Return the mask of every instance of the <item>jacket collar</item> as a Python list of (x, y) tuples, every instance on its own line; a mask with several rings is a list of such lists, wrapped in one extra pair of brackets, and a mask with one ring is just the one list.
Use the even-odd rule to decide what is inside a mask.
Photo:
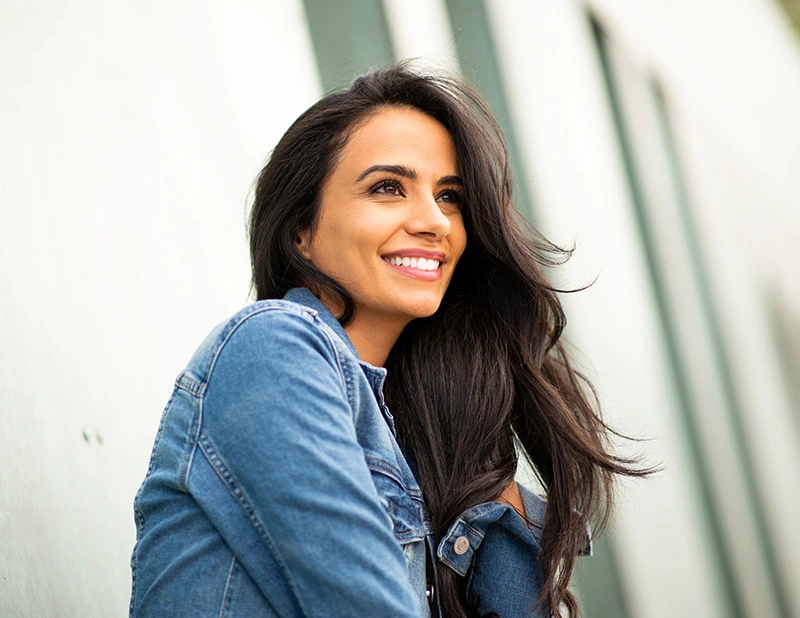
[(331, 312), (309, 289), (301, 287), (291, 288), (285, 295), (283, 299), (303, 305), (317, 312), (319, 318), (339, 336), (346, 344), (357, 358), (359, 358), (357, 351), (346, 333), (344, 329), (336, 318)]
[[(283, 299), (303, 305), (315, 311), (320, 319), (337, 334), (353, 353), (370, 384), (378, 401), (379, 407), (384, 405), (384, 397), (382, 389), (387, 373), (385, 368), (373, 366), (360, 358), (356, 349), (338, 320), (322, 302), (307, 288), (298, 287), (290, 289), (285, 295)], [(390, 426), (393, 430), (393, 421), (389, 420)]]

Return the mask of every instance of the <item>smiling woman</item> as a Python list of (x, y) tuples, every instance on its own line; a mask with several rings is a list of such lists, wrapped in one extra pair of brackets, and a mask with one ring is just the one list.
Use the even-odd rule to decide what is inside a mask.
[[(568, 586), (576, 556), (588, 552), (587, 527), (611, 507), (614, 476), (647, 474), (607, 450), (607, 430), (559, 341), (566, 320), (542, 268), (562, 261), (564, 254), (525, 226), (513, 205), (505, 142), (487, 106), (472, 90), (454, 79), (417, 75), (400, 66), (361, 76), (347, 90), (327, 96), (304, 113), (283, 136), (258, 179), (250, 226), (253, 280), (259, 300), (214, 329), (179, 377), (161, 422), (148, 471), (135, 501), (137, 543), (133, 551), (131, 616), (322, 617), (542, 617), (578, 613)], [(547, 492), (547, 502), (514, 481), (519, 455), (529, 460)]]
[(298, 233), (298, 246), (305, 257), (344, 287), (354, 299), (357, 318), (345, 328), (361, 359), (377, 366), (383, 366), (391, 348), (411, 319), (429, 317), (438, 309), (467, 241), (461, 209), (463, 198), (455, 146), (447, 128), (429, 115), (410, 107), (391, 107), (376, 112), (350, 136), (339, 157), (339, 162), (322, 186), (320, 209), (316, 225)]

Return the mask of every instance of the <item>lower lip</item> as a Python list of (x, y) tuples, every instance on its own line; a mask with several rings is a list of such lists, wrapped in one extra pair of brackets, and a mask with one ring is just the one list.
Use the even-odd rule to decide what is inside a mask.
[(408, 267), (392, 264), (386, 260), (382, 260), (386, 265), (398, 272), (410, 277), (425, 281), (438, 281), (442, 276), (442, 272), (441, 263), (436, 270), (430, 271), (424, 271), (416, 268)]

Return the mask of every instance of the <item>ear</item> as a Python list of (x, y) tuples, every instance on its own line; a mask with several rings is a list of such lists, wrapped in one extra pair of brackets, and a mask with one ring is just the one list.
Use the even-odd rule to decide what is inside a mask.
[(311, 260), (311, 255), (310, 251), (311, 245), (311, 228), (307, 228), (297, 233), (295, 240), (295, 243), (300, 252), (308, 259)]

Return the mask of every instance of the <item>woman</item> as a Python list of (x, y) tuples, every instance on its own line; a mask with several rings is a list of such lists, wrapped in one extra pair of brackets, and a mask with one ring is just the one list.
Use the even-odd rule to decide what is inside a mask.
[[(416, 75), (401, 65), (358, 78), (348, 90), (325, 97), (303, 114), (284, 135), (258, 179), (250, 226), (253, 278), (258, 301), (212, 331), (180, 376), (161, 423), (147, 476), (136, 498), (137, 543), (133, 555), (132, 616), (362, 616), (366, 617), (574, 615), (578, 608), (568, 585), (576, 556), (588, 550), (587, 525), (609, 511), (614, 476), (644, 474), (608, 451), (606, 430), (559, 340), (566, 319), (542, 268), (559, 263), (559, 250), (534, 234), (513, 207), (505, 141), (486, 104), (471, 89), (454, 80)], [(547, 492), (548, 504), (514, 481), (519, 456), (529, 460)]]

